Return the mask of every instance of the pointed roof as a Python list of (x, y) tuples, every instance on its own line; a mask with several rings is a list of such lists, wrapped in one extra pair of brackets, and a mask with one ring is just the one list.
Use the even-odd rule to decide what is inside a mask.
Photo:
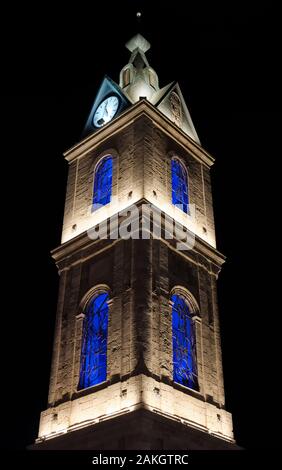
[(171, 96), (174, 91), (177, 95), (181, 105), (182, 115), (181, 122), (177, 125), (187, 134), (195, 141), (200, 144), (200, 141), (195, 128), (189, 111), (179, 85), (177, 82), (171, 82), (170, 84), (160, 90), (156, 93), (151, 101), (157, 108), (171, 120), (174, 121), (171, 103)]
[(120, 73), (120, 86), (125, 94), (132, 103), (136, 103), (141, 96), (147, 98), (150, 102), (152, 97), (159, 89), (158, 76), (147, 60), (146, 53), (150, 48), (150, 44), (141, 34), (137, 34), (126, 43), (126, 47), (131, 53), (128, 63), (123, 67)]
[[(129, 61), (122, 69), (120, 75), (120, 87), (127, 98), (133, 104), (139, 101), (140, 97), (144, 97), (156, 107), (195, 141), (200, 144), (199, 139), (191, 118), (189, 111), (178, 83), (174, 81), (168, 84), (160, 90), (159, 85), (158, 75), (150, 65), (145, 54), (151, 47), (150, 43), (140, 34), (137, 34), (126, 43), (126, 47), (131, 53)], [(175, 109), (173, 103), (175, 99), (179, 100), (179, 116), (175, 118)]]
[(176, 83), (175, 81), (174, 81), (170, 83), (156, 92), (151, 101), (153, 105), (158, 106), (158, 105), (169, 92), (171, 90), (172, 90)]

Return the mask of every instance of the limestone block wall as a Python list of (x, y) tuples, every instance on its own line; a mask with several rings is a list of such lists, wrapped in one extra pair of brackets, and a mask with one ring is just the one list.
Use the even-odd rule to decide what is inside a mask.
[(213, 405), (186, 394), (154, 379), (141, 374), (130, 378), (123, 383), (119, 382), (111, 385), (106, 390), (100, 390), (64, 403), (60, 404), (41, 413), (39, 433), (39, 439), (55, 437), (60, 434), (74, 430), (80, 427), (101, 422), (106, 419), (117, 416), (122, 413), (127, 413), (143, 407), (153, 412), (161, 414), (170, 419), (179, 421), (188, 426), (193, 426), (227, 440), (233, 441), (232, 419), (230, 413)]
[[(73, 238), (109, 217), (145, 197), (150, 202), (185, 226), (189, 227), (194, 233), (215, 247), (215, 238), (209, 168), (188, 152), (147, 117), (143, 116), (137, 118), (124, 129), (116, 134), (104, 144), (94, 146), (87, 153), (71, 161), (69, 168), (62, 239), (62, 243)], [(109, 154), (113, 156), (113, 182), (111, 203), (94, 212), (91, 210), (93, 194), (93, 178), (96, 165), (102, 157)], [(171, 203), (171, 160), (172, 156), (177, 156), (187, 168), (188, 174), (189, 199), (192, 217), (182, 212)]]
[[(166, 415), (173, 419), (179, 419), (228, 438), (232, 439), (232, 426), (230, 414), (224, 411), (224, 390), (216, 291), (216, 276), (219, 270), (212, 259), (195, 248), (184, 253), (175, 249), (174, 241), (149, 239), (143, 240), (91, 240), (86, 233), (88, 229), (141, 199), (145, 199), (179, 222), (185, 224), (203, 241), (215, 247), (214, 226), (209, 168), (147, 116), (143, 115), (128, 123), (123, 129), (70, 162), (66, 197), (62, 244), (57, 253), (60, 283), (48, 403), (48, 409), (41, 415), (40, 436), (53, 435), (119, 413), (127, 412), (141, 405)], [(109, 315), (107, 353), (107, 382), (78, 392), (83, 319), (86, 303), (97, 287), (107, 289), (109, 293)], [(177, 287), (185, 290), (193, 298), (198, 310), (195, 319), (199, 391), (193, 391), (173, 383), (171, 301), (171, 291)], [(194, 221), (171, 204), (171, 159), (174, 155), (180, 158), (187, 168), (189, 177), (189, 202), (195, 206)], [(100, 159), (107, 154), (113, 155), (113, 182), (111, 203), (95, 212), (91, 210), (93, 191), (93, 174)]]
[[(130, 313), (130, 309), (122, 317), (124, 284), (128, 284), (128, 277), (130, 273), (130, 268), (127, 276), (122, 276), (123, 267), (128, 261), (123, 241), (113, 243), (108, 241), (93, 243), (94, 247), (88, 254), (86, 250), (81, 250), (77, 260), (77, 253), (62, 263), (62, 269), (60, 273), (60, 284), (56, 325), (48, 402), (50, 406), (61, 401), (68, 401), (76, 391), (79, 379), (81, 342), (83, 328), (84, 298), (96, 286), (104, 286), (109, 292), (110, 299), (109, 306), (108, 347), (108, 377), (109, 381), (114, 376), (121, 373), (122, 367), (129, 371), (129, 352), (123, 354), (121, 350), (122, 324), (127, 325), (127, 317)], [(130, 341), (124, 349), (130, 348)]]
[[(144, 192), (145, 198), (153, 204), (183, 225), (189, 227), (192, 232), (215, 247), (215, 237), (212, 206), (212, 199), (209, 170), (204, 164), (200, 162), (190, 153), (185, 150), (173, 139), (169, 137), (160, 129), (154, 126), (152, 122), (148, 121), (145, 127), (145, 139), (144, 182), (145, 180)], [(171, 181), (171, 158), (178, 157), (187, 169), (188, 175), (188, 181), (189, 203), (191, 206), (191, 217), (174, 206), (171, 202), (171, 194), (172, 190)]]
[(78, 393), (77, 388), (79, 378), (84, 306), (83, 299), (88, 298), (97, 286), (104, 286), (109, 292), (109, 312), (107, 362), (107, 382), (103, 384), (104, 388), (130, 374), (146, 373), (168, 383), (173, 383), (172, 345), (171, 307), (170, 298), (172, 288), (178, 286), (190, 293), (199, 307), (198, 317), (195, 321), (197, 345), (197, 356), (199, 387), (199, 393), (204, 398), (220, 407), (224, 405), (224, 391), (221, 358), (220, 337), (216, 297), (215, 275), (210, 268), (210, 262), (199, 257), (198, 253), (192, 251), (185, 255), (173, 250), (165, 242), (150, 239), (140, 240), (97, 241), (85, 250), (68, 257), (61, 272), (57, 319), (54, 343), (54, 350), (49, 393), (49, 407), (71, 399)]

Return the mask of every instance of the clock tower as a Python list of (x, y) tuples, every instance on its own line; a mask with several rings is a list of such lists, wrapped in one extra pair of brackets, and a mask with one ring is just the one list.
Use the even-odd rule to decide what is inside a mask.
[(61, 245), (52, 252), (60, 277), (60, 282), (48, 403), (47, 409), (41, 413), (39, 434), (33, 449), (231, 449), (236, 447), (233, 436), (231, 415), (225, 408), (216, 281), (225, 257), (216, 249), (210, 174), (214, 159), (201, 145), (179, 85), (175, 81), (161, 88), (157, 74), (147, 61), (146, 53), (151, 45), (139, 33), (125, 45), (130, 52), (129, 62), (121, 69), (119, 85), (106, 76), (102, 81), (85, 127), (82, 140), (65, 153), (69, 167)]

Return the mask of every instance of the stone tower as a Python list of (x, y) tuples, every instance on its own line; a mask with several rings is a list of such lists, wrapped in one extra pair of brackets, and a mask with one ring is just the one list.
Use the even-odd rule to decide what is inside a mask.
[(157, 75), (145, 56), (150, 44), (139, 34), (126, 44), (131, 54), (129, 62), (121, 71), (119, 85), (106, 76), (97, 94), (81, 141), (65, 153), (69, 169), (61, 245), (51, 253), (59, 269), (60, 282), (48, 403), (48, 407), (41, 415), (39, 433), (34, 448), (52, 449), (225, 449), (234, 447), (231, 415), (225, 409), (225, 405), (216, 288), (216, 280), (225, 258), (216, 248), (210, 176), (210, 168), (215, 160), (202, 148), (179, 86), (175, 81), (160, 89)]

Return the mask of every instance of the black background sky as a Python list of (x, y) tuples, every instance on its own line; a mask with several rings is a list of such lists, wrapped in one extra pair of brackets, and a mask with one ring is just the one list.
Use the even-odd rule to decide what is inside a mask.
[[(202, 144), (216, 159), (212, 176), (218, 249), (228, 257), (218, 282), (227, 409), (233, 413), (235, 437), (240, 445), (249, 448), (275, 447), (279, 442), (275, 430), (279, 399), (278, 380), (281, 368), (279, 357), (280, 333), (276, 322), (281, 309), (276, 307), (279, 289), (274, 267), (278, 261), (281, 210), (273, 211), (274, 202), (279, 198), (280, 129), (281, 113), (279, 63), (281, 59), (279, 15), (271, 2), (225, 2), (225, 6), (216, 2), (178, 1), (169, 2), (124, 0), (116, 2), (68, 5), (62, 14), (49, 5), (15, 7), (13, 12), (2, 12), (1, 47), (1, 98), (2, 138), (1, 173), (4, 192), (2, 203), (2, 228), (8, 240), (2, 244), (3, 297), (8, 301), (2, 312), (3, 320), (2, 411), (6, 420), (1, 443), (4, 448), (21, 449), (36, 438), (40, 411), (46, 408), (58, 285), (57, 271), (49, 252), (60, 243), (67, 170), (62, 152), (78, 141), (99, 85), (105, 73), (118, 82), (120, 68), (127, 63), (129, 55), (123, 44), (133, 35), (140, 31), (152, 44), (148, 59), (157, 72), (162, 86), (175, 79), (179, 81)], [(136, 20), (135, 13), (139, 10), (144, 14), (140, 25)]]

